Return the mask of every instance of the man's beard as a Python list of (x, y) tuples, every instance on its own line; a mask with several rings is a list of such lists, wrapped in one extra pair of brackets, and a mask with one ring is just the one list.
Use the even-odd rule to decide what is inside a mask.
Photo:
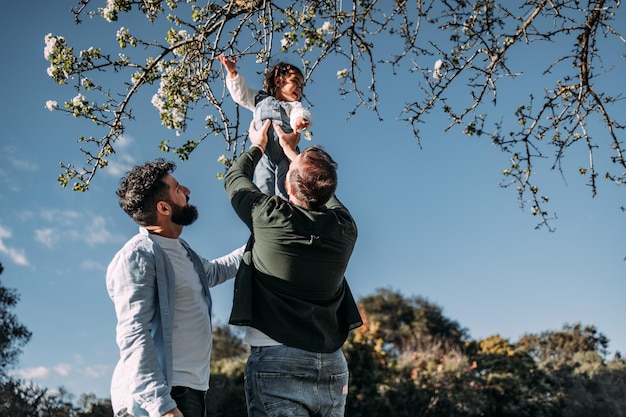
[(181, 206), (171, 202), (170, 203), (173, 213), (171, 218), (172, 222), (178, 225), (185, 226), (192, 225), (198, 217), (198, 212), (196, 207), (192, 205), (188, 204)]

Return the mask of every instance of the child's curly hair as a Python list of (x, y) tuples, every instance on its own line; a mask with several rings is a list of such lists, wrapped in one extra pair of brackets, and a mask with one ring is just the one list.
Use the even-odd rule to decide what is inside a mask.
[(278, 79), (287, 75), (292, 72), (298, 74), (304, 78), (302, 71), (297, 67), (291, 64), (285, 62), (281, 62), (276, 64), (272, 69), (266, 72), (263, 83), (263, 88), (269, 95), (275, 96), (275, 93), (278, 87), (277, 82)]

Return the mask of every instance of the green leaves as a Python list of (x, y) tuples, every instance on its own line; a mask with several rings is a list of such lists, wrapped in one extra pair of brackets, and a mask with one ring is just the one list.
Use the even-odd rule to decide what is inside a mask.
[(378, 289), (375, 294), (360, 299), (359, 303), (365, 324), (351, 332), (350, 337), (344, 348), (351, 371), (350, 391), (346, 414), (354, 417), (377, 416), (406, 416), (451, 417), (494, 416), (525, 417), (529, 416), (616, 415), (626, 402), (626, 363), (618, 356), (607, 363), (608, 339), (592, 326), (564, 325), (562, 330), (523, 335), (516, 343), (497, 335), (474, 341), (455, 321), (443, 316), (441, 308), (420, 297), (407, 297), (398, 292)]

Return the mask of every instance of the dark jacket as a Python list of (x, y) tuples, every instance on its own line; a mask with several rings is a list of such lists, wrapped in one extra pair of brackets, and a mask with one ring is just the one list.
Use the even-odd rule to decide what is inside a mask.
[(285, 201), (277, 196), (270, 197), (260, 192), (252, 181), (254, 167), (263, 154), (258, 147), (253, 147), (237, 159), (225, 177), (225, 186), (235, 211), (253, 233), (251, 237), (235, 281), (235, 294), (229, 324), (253, 326), (284, 345), (316, 352), (334, 352), (345, 342), (349, 331), (363, 324), (358, 309), (344, 275), (357, 238), (357, 227), (348, 210), (333, 196), (322, 210), (308, 210)]

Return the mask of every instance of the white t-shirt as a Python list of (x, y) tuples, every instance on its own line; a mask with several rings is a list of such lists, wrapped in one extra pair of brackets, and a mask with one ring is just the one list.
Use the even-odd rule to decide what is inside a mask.
[(279, 342), (270, 337), (263, 332), (255, 328), (247, 326), (246, 329), (246, 334), (243, 341), (247, 343), (251, 346), (261, 347), (262, 346), (270, 346), (283, 345)]
[(175, 293), (172, 340), (173, 344), (173, 376), (171, 386), (182, 386), (203, 391), (209, 389), (210, 357), (211, 345), (212, 341), (211, 334), (212, 328), (209, 314), (200, 278), (187, 252), (179, 240), (152, 235), (154, 239), (166, 253), (172, 264), (175, 275)]

